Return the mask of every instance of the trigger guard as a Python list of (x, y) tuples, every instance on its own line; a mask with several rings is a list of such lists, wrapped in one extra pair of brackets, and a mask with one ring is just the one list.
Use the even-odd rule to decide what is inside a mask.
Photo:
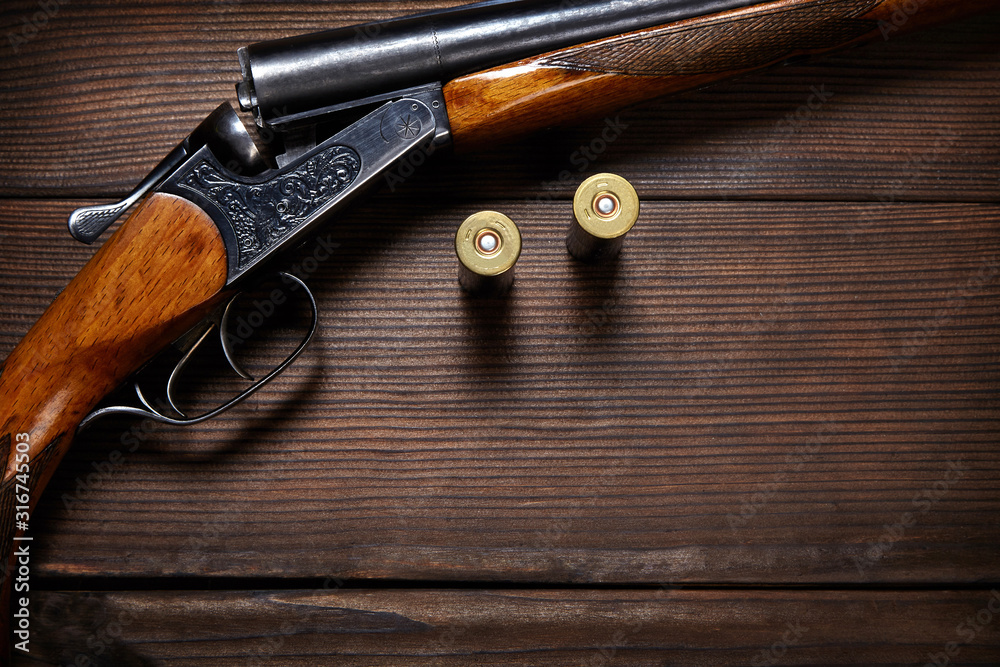
[[(311, 305), (311, 320), (309, 330), (302, 341), (288, 357), (266, 375), (232, 399), (217, 408), (198, 416), (188, 417), (175, 406), (171, 394), (171, 384), (176, 373), (186, 362), (211, 331), (211, 325), (201, 336), (177, 364), (168, 381), (167, 397), (170, 405), (180, 416), (179, 418), (169, 416), (156, 409), (146, 399), (138, 384), (133, 382), (133, 388), (142, 407), (120, 405), (104, 407), (91, 412), (81, 421), (77, 431), (81, 430), (99, 417), (115, 414), (130, 415), (150, 419), (162, 423), (181, 426), (198, 424), (221, 414), (248, 398), (279, 375), (293, 362), (298, 358), (312, 339), (318, 328), (318, 308), (315, 297), (304, 281), (292, 274), (279, 271), (279, 275), (296, 283), (304, 289)], [(226, 357), (238, 374), (238, 364)], [(220, 335), (224, 339), (224, 327), (219, 325)], [(227, 312), (233, 300), (226, 307)]]

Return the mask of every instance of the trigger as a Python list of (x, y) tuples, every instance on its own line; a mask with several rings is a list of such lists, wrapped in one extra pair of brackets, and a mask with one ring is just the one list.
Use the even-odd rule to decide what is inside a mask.
[(231, 345), (229, 336), (227, 336), (230, 313), (235, 302), (241, 293), (238, 293), (231, 298), (224, 308), (218, 326), (220, 341), (225, 357), (231, 368), (241, 377), (252, 382), (254, 379), (239, 363), (235, 358)]
[[(173, 397), (175, 383), (181, 372), (189, 362), (196, 349), (202, 344), (215, 326), (224, 333), (226, 316), (232, 301), (227, 304), (221, 315), (211, 317), (174, 343), (176, 348), (184, 352), (183, 356), (173, 369), (168, 380), (166, 393), (169, 405), (180, 417), (165, 414), (148, 402), (137, 381), (132, 384), (141, 407), (126, 405), (112, 405), (96, 409), (84, 417), (77, 429), (82, 429), (98, 417), (114, 414), (124, 414), (146, 418), (173, 425), (193, 425), (212, 418), (238, 404), (253, 394), (280, 374), (301, 354), (313, 337), (318, 327), (318, 309), (315, 297), (304, 281), (291, 274), (280, 271), (279, 276), (295, 283), (304, 290), (311, 308), (311, 320), (308, 331), (295, 350), (273, 369), (249, 387), (224, 404), (199, 416), (188, 417), (177, 407)], [(223, 348), (231, 367), (245, 378), (251, 379), (232, 358), (226, 344), (226, 337), (222, 335)]]
[[(183, 417), (187, 415), (178, 408), (174, 398), (174, 390), (176, 382), (184, 368), (186, 367), (190, 359), (214, 328), (219, 326), (214, 322), (209, 322), (208, 324), (196, 339), (186, 344), (186, 351), (183, 356), (174, 367), (170, 374), (167, 382), (166, 393), (167, 399), (170, 406), (175, 412)], [(140, 392), (140, 400), (148, 407), (150, 407), (142, 397)]]

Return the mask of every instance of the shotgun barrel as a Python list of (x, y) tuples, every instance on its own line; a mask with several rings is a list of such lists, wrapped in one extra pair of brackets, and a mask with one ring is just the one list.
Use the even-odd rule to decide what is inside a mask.
[(534, 2), (519, 0), (492, 0), (462, 7), (254, 44), (239, 50), (243, 80), (236, 86), (243, 111), (252, 111), (260, 124), (272, 124), (287, 116), (439, 82), (552, 50), (649, 27), (751, 5), (756, 0), (569, 0)]

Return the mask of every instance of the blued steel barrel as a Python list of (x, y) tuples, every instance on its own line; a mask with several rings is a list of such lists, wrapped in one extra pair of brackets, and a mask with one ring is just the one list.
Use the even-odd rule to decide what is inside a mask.
[(495, 0), (449, 9), (254, 44), (239, 50), (243, 81), (236, 85), (241, 108), (253, 111), (260, 122), (268, 124), (281, 118), (409, 88), (447, 81), (462, 75), (549, 51), (640, 29), (754, 4), (756, 0), (567, 0), (554, 1)]

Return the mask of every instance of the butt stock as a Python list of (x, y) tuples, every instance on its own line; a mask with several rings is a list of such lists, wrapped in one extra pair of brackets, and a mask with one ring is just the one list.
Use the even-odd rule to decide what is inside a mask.
[(221, 237), (213, 221), (194, 204), (170, 194), (152, 194), (103, 246), (45, 312), (0, 368), (0, 452), (6, 465), (0, 487), (0, 561), (4, 565), (0, 630), (0, 664), (8, 657), (11, 632), (10, 592), (15, 587), (14, 600), (30, 591), (30, 577), (18, 572), (31, 563), (30, 514), (56, 467), (65, 454), (83, 417), (106, 395), (168, 343), (195, 324), (219, 300), (226, 277), (226, 258)]
[(1000, 0), (780, 0), (637, 31), (551, 52), (452, 80), (444, 89), (455, 149), (463, 151), (551, 126), (602, 116), (628, 105), (706, 85), (798, 57), (824, 53), (876, 39), (888, 39), (907, 32), (1000, 8)]

